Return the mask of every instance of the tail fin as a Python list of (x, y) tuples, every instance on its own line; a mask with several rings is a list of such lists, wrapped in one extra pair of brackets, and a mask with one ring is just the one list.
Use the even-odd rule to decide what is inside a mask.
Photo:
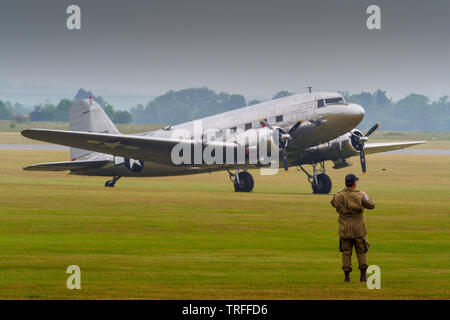
[[(99, 104), (91, 99), (82, 99), (84, 100), (75, 101), (69, 109), (69, 114), (70, 130), (76, 131), (100, 133), (121, 134), (113, 123)], [(72, 160), (82, 158), (80, 157), (88, 158), (87, 155), (92, 154), (92, 151), (90, 151), (74, 148), (70, 148), (71, 158)]]

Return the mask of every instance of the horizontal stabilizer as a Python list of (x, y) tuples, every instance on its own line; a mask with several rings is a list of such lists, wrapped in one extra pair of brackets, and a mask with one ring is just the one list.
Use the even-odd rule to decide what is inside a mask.
[(63, 171), (72, 170), (70, 171), (82, 170), (98, 168), (102, 167), (113, 161), (103, 160), (83, 160), (81, 161), (76, 161), (56, 162), (39, 164), (30, 166), (23, 168), (24, 170), (31, 171)]

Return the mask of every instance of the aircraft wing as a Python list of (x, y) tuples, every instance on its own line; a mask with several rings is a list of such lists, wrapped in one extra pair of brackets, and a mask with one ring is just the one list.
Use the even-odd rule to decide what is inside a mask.
[[(306, 150), (301, 153), (298, 158), (297, 163), (304, 164), (316, 163), (323, 161), (330, 160), (334, 162), (341, 162), (345, 159), (359, 155), (359, 152), (352, 147), (348, 141), (342, 144), (342, 146), (337, 142), (329, 144), (323, 144)], [(375, 142), (371, 143), (367, 142), (364, 145), (365, 154), (371, 154), (392, 151), (426, 143), (426, 141), (410, 141), (406, 142)]]
[[(171, 151), (174, 146), (180, 143), (184, 143), (189, 145), (202, 144), (202, 141), (187, 139), (176, 139), (161, 137), (130, 135), (96, 133), (58, 130), (36, 129), (29, 129), (22, 131), (22, 135), (28, 138), (92, 151), (130, 158), (144, 160), (166, 165), (172, 165), (171, 155)], [(210, 145), (215, 144), (224, 147), (236, 147), (236, 143), (226, 142), (217, 142), (209, 142)]]
[(364, 148), (365, 153), (368, 154), (391, 151), (402, 149), (413, 146), (421, 144), (426, 143), (426, 141), (409, 141), (407, 142), (384, 142), (376, 143), (378, 142), (370, 143), (365, 143)]
[(99, 168), (104, 166), (110, 162), (112, 163), (112, 161), (106, 160), (83, 160), (79, 161), (73, 161), (57, 162), (45, 163), (29, 166), (22, 169), (29, 171), (68, 171), (66, 170), (74, 171), (79, 170)]

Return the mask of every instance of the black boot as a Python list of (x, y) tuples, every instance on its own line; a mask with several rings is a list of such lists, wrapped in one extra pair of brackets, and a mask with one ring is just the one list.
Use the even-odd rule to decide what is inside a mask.
[(367, 277), (366, 270), (368, 269), (363, 269), (359, 270), (361, 271), (360, 281), (363, 282), (367, 282)]
[(344, 271), (345, 273), (345, 277), (344, 281), (346, 282), (350, 282), (350, 271)]

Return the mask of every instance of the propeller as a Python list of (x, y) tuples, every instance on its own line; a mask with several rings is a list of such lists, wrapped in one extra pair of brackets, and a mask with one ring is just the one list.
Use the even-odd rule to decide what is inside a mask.
[(289, 129), (287, 133), (286, 133), (280, 128), (275, 128), (269, 124), (266, 120), (262, 119), (260, 119), (260, 123), (262, 127), (267, 127), (277, 134), (279, 137), (279, 146), (282, 150), (282, 156), (284, 168), (286, 173), (288, 173), (288, 155), (287, 151), (288, 141), (293, 139), (297, 137), (298, 135), (299, 134), (295, 133), (298, 127), (302, 124), (302, 120), (301, 120), (297, 122)]
[(368, 139), (368, 135), (369, 136), (379, 127), (380, 123), (377, 123), (363, 136), (355, 134), (354, 132), (350, 133), (352, 134), (352, 138), (354, 138), (356, 143), (357, 148), (356, 148), (360, 153), (360, 161), (362, 170), (364, 177), (366, 174), (366, 162), (364, 148), (364, 143), (369, 140)]

